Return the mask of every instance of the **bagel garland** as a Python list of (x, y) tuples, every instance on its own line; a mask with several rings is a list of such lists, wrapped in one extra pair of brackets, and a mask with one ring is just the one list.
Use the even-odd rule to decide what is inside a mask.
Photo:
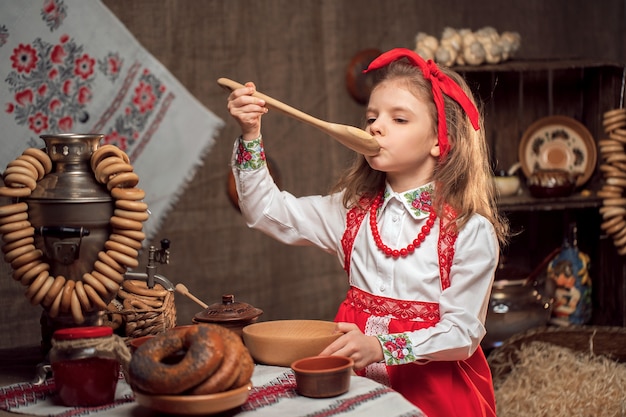
[(230, 330), (217, 324), (202, 323), (170, 329), (146, 341), (133, 353), (129, 366), (130, 387), (149, 394), (166, 395), (202, 395), (220, 393), (241, 387), (249, 383), (254, 369), (254, 363), (252, 358), (240, 337)]
[[(0, 206), (0, 232), (3, 242), (2, 251), (6, 262), (11, 264), (13, 279), (28, 287), (25, 295), (33, 305), (39, 304), (54, 318), (61, 314), (71, 314), (75, 323), (80, 324), (84, 322), (86, 313), (104, 309), (116, 295), (123, 281), (126, 269), (138, 266), (137, 256), (145, 236), (142, 223), (148, 219), (147, 205), (142, 201), (146, 192), (136, 187), (139, 181), (127, 155), (114, 145), (106, 144), (93, 151), (90, 162), (96, 181), (106, 186), (115, 201), (116, 209), (110, 221), (112, 235), (119, 236), (114, 239), (109, 237), (93, 266), (93, 270), (77, 280), (61, 276), (55, 277), (50, 274), (50, 265), (44, 261), (42, 251), (34, 246), (34, 229), (28, 219), (28, 203), (23, 201)], [(48, 154), (40, 149), (28, 148), (16, 159), (8, 164), (3, 176), (4, 186), (0, 186), (0, 197), (8, 197), (12, 200), (29, 197), (39, 181), (52, 170), (53, 164)]]
[(619, 255), (626, 255), (626, 196), (624, 192), (626, 185), (626, 139), (626, 109), (620, 108), (604, 112), (603, 118), (603, 129), (608, 138), (598, 141), (599, 150), (602, 161), (599, 167), (604, 179), (603, 187), (596, 194), (603, 199), (603, 204), (599, 211), (602, 216), (601, 230), (611, 237)]

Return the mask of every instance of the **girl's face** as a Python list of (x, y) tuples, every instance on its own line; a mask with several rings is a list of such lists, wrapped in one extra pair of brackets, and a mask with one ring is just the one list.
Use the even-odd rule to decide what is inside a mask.
[(381, 148), (380, 153), (374, 156), (367, 156), (366, 159), (372, 168), (387, 173), (387, 179), (395, 192), (402, 192), (423, 185), (432, 180), (432, 176), (439, 154), (439, 150), (437, 136), (427, 103), (419, 99), (406, 88), (404, 80), (390, 80), (379, 84), (372, 92), (366, 114), (367, 124), (366, 130), (376, 138)]

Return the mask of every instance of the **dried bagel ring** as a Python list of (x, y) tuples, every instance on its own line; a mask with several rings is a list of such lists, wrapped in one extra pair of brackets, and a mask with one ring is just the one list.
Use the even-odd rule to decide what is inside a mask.
[(4, 178), (5, 184), (11, 187), (25, 187), (33, 191), (37, 186), (37, 181), (28, 175), (20, 173), (8, 173)]
[(96, 270), (95, 270), (91, 272), (91, 275), (95, 277), (110, 293), (117, 293), (118, 290), (119, 292), (120, 285), (112, 279), (107, 276)]
[(124, 210), (142, 212), (147, 212), (148, 208), (148, 204), (142, 201), (120, 200), (116, 200), (115, 203), (116, 208)]
[(124, 289), (130, 293), (146, 296), (155, 297), (164, 297), (169, 293), (163, 286), (159, 284), (155, 284), (154, 288), (148, 288), (147, 282), (139, 280), (125, 280), (122, 286)]
[(36, 259), (32, 261), (23, 265), (19, 268), (13, 271), (13, 272), (12, 276), (15, 281), (25, 282), (25, 280), (23, 280), (23, 276), (29, 271), (37, 267), (41, 264), (46, 264), (39, 259)]
[(23, 255), (29, 252), (35, 251), (36, 249), (34, 245), (32, 244), (27, 244), (29, 245), (20, 246), (5, 254), (4, 258), (5, 262), (10, 263), (14, 260)]
[(28, 162), (34, 166), (38, 173), (37, 180), (41, 180), (46, 174), (46, 171), (44, 165), (34, 157), (30, 155), (21, 154), (17, 159), (20, 159), (25, 161)]
[(50, 157), (47, 153), (40, 149), (36, 148), (28, 148), (23, 151), (23, 155), (29, 155), (37, 159), (42, 165), (46, 174), (52, 170), (52, 161)]
[(60, 311), (64, 313), (69, 313), (71, 310), (71, 296), (74, 290), (75, 285), (75, 281), (71, 279), (68, 279), (65, 284), (63, 290), (63, 294), (60, 307)]
[(621, 216), (616, 216), (612, 218), (603, 222), (600, 226), (602, 230), (606, 230), (605, 231), (609, 229), (613, 226), (623, 221), (625, 217)]
[(82, 278), (85, 284), (88, 285), (95, 290), (99, 294), (104, 297), (109, 297), (110, 293), (108, 289), (98, 280), (90, 273), (84, 273)]
[(97, 170), (96, 175), (99, 181), (104, 184), (108, 183), (112, 178), (120, 174), (125, 173), (129, 173), (133, 172), (133, 166), (129, 164), (122, 161), (118, 162), (114, 161), (115, 162), (107, 165), (108, 166), (99, 165), (98, 167), (99, 173)]
[(5, 243), (9, 243), (28, 237), (30, 237), (34, 236), (34, 232), (35, 230), (33, 226), (27, 228), (15, 231), (15, 232), (8, 233), (3, 235), (3, 239)]
[(137, 250), (140, 250), (143, 246), (142, 242), (117, 233), (113, 233), (109, 236), (109, 240), (123, 244)]
[(103, 251), (98, 252), (98, 260), (99, 260), (121, 274), (123, 274), (126, 272), (126, 268), (120, 264)]
[(27, 197), (31, 195), (32, 190), (26, 187), (15, 188), (11, 187), (3, 186), (0, 189), (0, 196), (15, 198)]
[(32, 251), (24, 254), (15, 259), (11, 262), (11, 266), (14, 271), (19, 270), (23, 266), (32, 262), (38, 260), (44, 255), (41, 249), (36, 249)]
[(115, 241), (107, 240), (105, 243), (105, 249), (117, 251), (135, 259), (138, 257), (138, 251), (128, 246)]
[(71, 292), (70, 306), (70, 310), (74, 320), (75, 324), (82, 324), (85, 320), (84, 315), (81, 308), (81, 305), (75, 290)]
[(42, 305), (46, 307), (50, 307), (53, 302), (57, 299), (59, 294), (61, 294), (66, 281), (65, 277), (59, 274), (54, 280), (53, 284), (48, 291), (46, 295), (42, 301)]
[(145, 191), (139, 188), (124, 188), (116, 187), (110, 190), (112, 195), (114, 199), (121, 200), (126, 200), (137, 201), (145, 199)]
[[(114, 282), (119, 286), (124, 280), (123, 274), (117, 271), (110, 266), (103, 262), (97, 259), (94, 264), (94, 271), (92, 271), (92, 275), (94, 272), (98, 272), (108, 278)], [(110, 256), (110, 251), (105, 252)]]
[(34, 165), (27, 161), (22, 159), (15, 159), (7, 164), (7, 168), (14, 167), (23, 167), (29, 170), (33, 178), (38, 179), (39, 173), (38, 175), (38, 170), (36, 169)]
[(75, 284), (74, 290), (77, 296), (81, 306), (82, 311), (85, 312), (91, 311), (93, 307), (90, 302), (84, 289), (84, 285), (82, 281), (78, 280)]
[(132, 211), (120, 209), (114, 209), (114, 215), (118, 217), (142, 222), (146, 221), (150, 217), (147, 211), (142, 212), (136, 211)]
[(44, 284), (48, 277), (50, 277), (49, 273), (46, 269), (39, 274), (37, 276), (29, 286), (25, 293), (26, 298), (31, 299), (41, 288)]
[(603, 204), (606, 206), (622, 206), (626, 205), (626, 198), (613, 198), (609, 199), (605, 199), (603, 200)]
[(111, 217), (110, 222), (112, 227), (115, 228), (121, 229), (141, 231), (143, 228), (143, 223), (138, 221), (122, 218), (115, 215)]
[(28, 213), (26, 212), (20, 212), (22, 213), (17, 213), (10, 215), (2, 217), (0, 217), (0, 225), (3, 225), (15, 222), (19, 222), (21, 221), (28, 220)]
[(19, 230), (28, 228), (32, 224), (27, 220), (23, 220), (16, 222), (8, 223), (1, 225), (0, 226), (0, 234), (3, 235), (11, 233)]
[(132, 230), (116, 228), (113, 228), (113, 233), (116, 234), (124, 236), (141, 242), (141, 241), (145, 240), (146, 236), (145, 233), (139, 230)]
[(26, 176), (36, 181), (37, 179), (37, 173), (33, 174), (32, 170), (24, 166), (10, 166), (6, 168), (2, 175), (4, 179), (8, 174), (21, 174)]
[(617, 240), (623, 237), (626, 233), (626, 224), (623, 224), (619, 225), (619, 224), (617, 225), (622, 227), (614, 231), (611, 235), (614, 240)]
[(139, 264), (137, 259), (129, 256), (116, 250), (106, 250), (108, 255), (119, 263), (126, 266), (130, 268), (136, 268)]
[(109, 191), (115, 188), (134, 188), (139, 182), (139, 178), (137, 174), (133, 172), (124, 172), (114, 176), (114, 177), (110, 178), (106, 185)]
[(626, 221), (624, 221), (623, 216), (622, 218), (621, 216), (617, 218), (621, 220), (618, 223), (614, 224), (610, 227), (606, 229), (606, 233), (610, 235), (613, 235), (624, 229), (626, 225)]
[(27, 212), (28, 208), (28, 204), (24, 202), (18, 202), (20, 203), (16, 203), (3, 206), (0, 206), (0, 217), (4, 217), (15, 214), (25, 212)]
[(83, 288), (92, 304), (93, 305), (100, 309), (105, 310), (107, 307), (107, 305), (98, 293), (92, 286), (88, 284), (84, 284)]
[(127, 154), (117, 147), (113, 145), (109, 144), (105, 144), (94, 151), (91, 158), (91, 165), (92, 171), (96, 172), (96, 168), (101, 161), (106, 158), (112, 156), (116, 156), (122, 159), (125, 163), (130, 163), (130, 160)]
[(97, 181), (105, 185), (109, 179), (110, 173), (105, 173), (105, 169), (109, 168), (110, 166), (118, 164), (129, 165), (121, 157), (112, 156), (102, 160), (99, 164), (94, 171), (94, 175)]
[(49, 314), (51, 318), (55, 318), (59, 315), (61, 302), (62, 300), (64, 291), (62, 290), (65, 288), (62, 288), (57, 295), (57, 296), (52, 303), (49, 310)]
[[(24, 272), (21, 276), (15, 280), (20, 280), (21, 284), (27, 287), (41, 272), (50, 270), (50, 265), (44, 262), (40, 262)], [(14, 276), (15, 279), (15, 273)]]
[(615, 246), (620, 247), (626, 245), (626, 233), (621, 236), (618, 237), (616, 236), (613, 237)]
[(28, 245), (34, 243), (34, 237), (32, 236), (28, 236), (3, 245), (2, 248), (2, 252), (6, 254), (7, 253), (19, 247)]
[(31, 305), (36, 305), (40, 304), (45, 297), (48, 291), (54, 283), (55, 279), (52, 275), (48, 275), (47, 279), (44, 282), (41, 288), (37, 292), (30, 300)]

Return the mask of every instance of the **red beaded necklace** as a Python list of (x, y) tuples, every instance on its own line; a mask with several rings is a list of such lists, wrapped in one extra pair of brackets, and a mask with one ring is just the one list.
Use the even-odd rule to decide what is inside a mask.
[(372, 203), (370, 210), (370, 225), (374, 241), (379, 249), (387, 256), (396, 259), (400, 257), (405, 257), (412, 253), (422, 244), (435, 222), (437, 216), (435, 212), (431, 211), (428, 218), (415, 239), (406, 248), (398, 249), (392, 249), (383, 243), (377, 226), (377, 211), (383, 199), (383, 193), (381, 192)]

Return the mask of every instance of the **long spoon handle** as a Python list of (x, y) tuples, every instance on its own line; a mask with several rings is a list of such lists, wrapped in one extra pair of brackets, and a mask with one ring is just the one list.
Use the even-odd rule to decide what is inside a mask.
[(175, 285), (175, 291), (189, 298), (205, 309), (208, 308), (208, 305), (189, 292), (189, 291), (186, 286), (180, 283)]

